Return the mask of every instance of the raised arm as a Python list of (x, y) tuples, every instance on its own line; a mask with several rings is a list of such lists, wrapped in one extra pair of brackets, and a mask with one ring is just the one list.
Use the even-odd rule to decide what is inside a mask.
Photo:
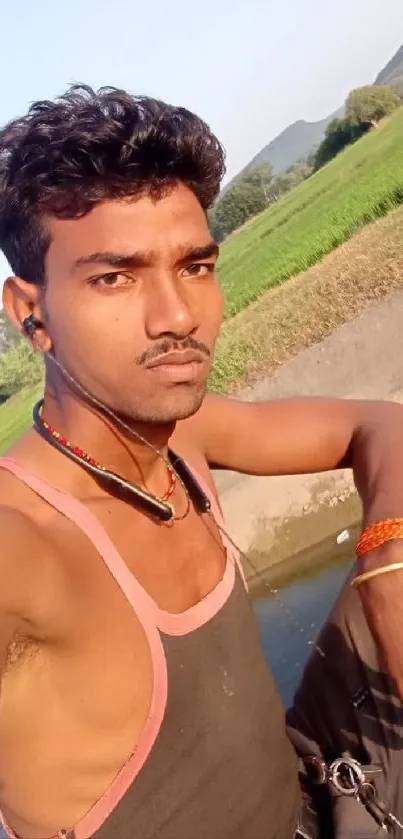
[[(403, 516), (403, 406), (393, 403), (322, 399), (293, 399), (264, 403), (246, 403), (218, 397), (209, 397), (196, 417), (192, 420), (194, 432), (210, 464), (222, 468), (259, 475), (278, 475), (321, 472), (348, 466), (352, 467), (356, 485), (362, 500), (364, 526), (383, 519)], [(362, 584), (359, 588), (368, 622), (376, 640), (384, 663), (403, 697), (403, 571), (394, 571)], [(403, 561), (403, 540), (387, 544), (360, 561), (360, 572), (385, 564)]]
[(384, 448), (391, 431), (403, 441), (403, 407), (395, 403), (319, 398), (299, 398), (257, 403), (250, 403), (218, 396), (208, 396), (198, 414), (190, 422), (209, 463), (218, 467), (251, 474), (271, 475), (298, 474), (326, 471), (353, 465), (360, 473), (362, 466), (360, 459), (354, 464), (356, 457), (365, 449), (365, 473), (367, 473), (369, 450)]

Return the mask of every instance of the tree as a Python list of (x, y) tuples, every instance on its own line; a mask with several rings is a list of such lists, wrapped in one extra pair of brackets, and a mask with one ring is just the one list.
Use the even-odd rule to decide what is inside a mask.
[(380, 119), (394, 111), (400, 104), (400, 100), (397, 94), (391, 88), (377, 85), (363, 87), (352, 91), (347, 98), (345, 114), (344, 118), (332, 120), (326, 130), (324, 139), (316, 151), (315, 158), (315, 170), (320, 168), (332, 159), (347, 146), (357, 140), (373, 127), (377, 125)]
[(398, 78), (394, 79), (392, 84), (391, 85), (392, 88), (395, 92), (401, 101), (402, 99), (403, 101), (403, 76), (399, 76)]
[(38, 353), (33, 352), (28, 343), (23, 339), (18, 336), (18, 340), (11, 344), (9, 348), (0, 352), (0, 401), (11, 396), (22, 388), (27, 385), (35, 384), (43, 379), (43, 361), (42, 356)]
[(11, 323), (5, 313), (1, 308), (0, 313), (0, 351), (6, 349), (7, 349), (22, 339), (22, 337)]
[(217, 242), (221, 242), (232, 232), (244, 224), (247, 220), (277, 201), (279, 197), (292, 189), (312, 174), (313, 168), (306, 160), (299, 160), (283, 174), (275, 178), (273, 176), (273, 168), (269, 162), (265, 162), (247, 170), (238, 178), (236, 182), (218, 201), (213, 209), (209, 214), (210, 229)]
[(212, 234), (218, 243), (224, 240), (228, 235), (241, 226), (249, 219), (266, 208), (270, 202), (269, 195), (269, 186), (272, 179), (272, 166), (268, 163), (264, 163), (257, 167), (247, 170), (238, 178), (233, 186), (225, 192), (208, 215)]
[(315, 146), (310, 153), (306, 156), (305, 161), (301, 162), (305, 162), (307, 166), (311, 168), (311, 173), (314, 171), (315, 167), (316, 155), (318, 146)]
[(317, 170), (326, 164), (348, 145), (353, 141), (353, 133), (351, 123), (346, 119), (341, 119), (335, 118), (329, 124), (326, 130), (324, 139), (316, 151), (315, 160), (315, 169)]
[(268, 191), (273, 178), (273, 168), (270, 162), (263, 162), (257, 166), (246, 170), (238, 181), (241, 184), (247, 184), (260, 191), (261, 191), (267, 203), (269, 203), (268, 196)]
[(242, 207), (237, 199), (237, 194), (234, 187), (224, 194), (219, 200), (209, 215), (211, 232), (215, 239), (218, 243), (222, 242), (229, 234), (243, 223), (245, 218), (244, 212)]
[(285, 194), (296, 187), (310, 176), (314, 168), (305, 162), (297, 162), (291, 166), (282, 174), (278, 176), (275, 180), (277, 183), (279, 194)]
[(346, 104), (346, 119), (352, 127), (365, 125), (369, 127), (376, 126), (382, 118), (392, 113), (400, 104), (400, 100), (396, 92), (389, 87), (373, 85), (374, 86), (365, 86), (354, 90), (349, 94)]
[(257, 186), (247, 180), (241, 180), (234, 188), (232, 196), (239, 208), (240, 213), (243, 217), (243, 223), (253, 216), (262, 211), (267, 204), (267, 200), (266, 195), (261, 186)]

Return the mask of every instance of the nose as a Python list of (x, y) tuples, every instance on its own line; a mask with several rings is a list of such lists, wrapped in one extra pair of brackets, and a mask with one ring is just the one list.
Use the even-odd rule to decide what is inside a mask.
[(156, 281), (149, 284), (146, 295), (145, 308), (145, 329), (150, 339), (157, 339), (163, 335), (170, 334), (180, 338), (185, 338), (199, 326), (195, 304), (184, 282), (171, 276), (159, 277)]

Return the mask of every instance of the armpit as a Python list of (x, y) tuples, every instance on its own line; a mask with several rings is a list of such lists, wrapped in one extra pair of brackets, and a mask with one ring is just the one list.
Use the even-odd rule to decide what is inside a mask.
[(28, 658), (34, 657), (38, 650), (38, 645), (36, 640), (21, 632), (17, 632), (7, 649), (5, 663), (3, 679), (7, 674), (8, 672), (14, 669)]

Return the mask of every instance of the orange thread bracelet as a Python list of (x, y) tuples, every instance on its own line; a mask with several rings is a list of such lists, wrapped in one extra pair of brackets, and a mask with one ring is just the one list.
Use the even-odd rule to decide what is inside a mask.
[(387, 542), (392, 540), (403, 539), (403, 518), (395, 518), (380, 521), (367, 527), (363, 532), (357, 543), (356, 550), (356, 554), (357, 558), (364, 556), (380, 547)]

